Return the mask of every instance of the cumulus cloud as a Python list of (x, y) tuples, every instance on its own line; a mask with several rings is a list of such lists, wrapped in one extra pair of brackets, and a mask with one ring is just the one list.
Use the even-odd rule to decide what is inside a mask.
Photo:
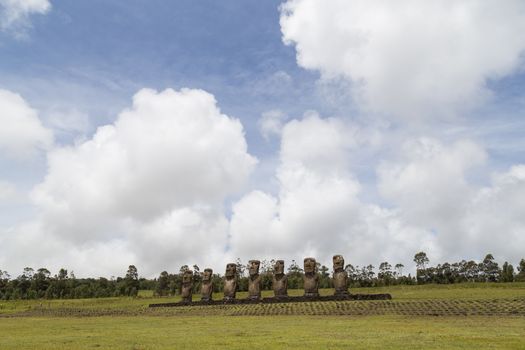
[(226, 254), (228, 238), (228, 220), (225, 216), (222, 207), (202, 207), (190, 206), (174, 210), (147, 223), (134, 223), (127, 228), (130, 234), (130, 242), (141, 249), (132, 249), (143, 266), (156, 273), (160, 272), (162, 268), (166, 269), (170, 266), (172, 271), (177, 271), (180, 266), (184, 264), (191, 265), (196, 264), (202, 268), (209, 267), (215, 268), (220, 273), (224, 273), (219, 269), (224, 267), (230, 257)]
[(471, 241), (467, 236), (464, 225), (464, 221), (469, 209), (470, 199), (477, 191), (476, 187), (470, 184), (467, 179), (469, 174), (484, 163), (486, 156), (485, 151), (478, 145), (468, 140), (459, 141), (451, 145), (446, 146), (436, 139), (428, 138), (419, 138), (405, 141), (401, 149), (401, 156), (397, 159), (382, 163), (378, 168), (378, 191), (395, 206), (403, 219), (415, 226), (434, 232), (441, 248), (446, 249), (449, 255), (465, 253), (465, 249)]
[(316, 256), (322, 263), (329, 263), (332, 254), (341, 253), (346, 256), (348, 262), (360, 264), (388, 261), (412, 266), (412, 255), (421, 250), (426, 251), (433, 262), (458, 259), (479, 259), (490, 252), (499, 258), (515, 262), (519, 261), (524, 240), (523, 204), (521, 200), (525, 190), (525, 166), (515, 166), (506, 172), (494, 175), (494, 179), (483, 188), (471, 180), (475, 171), (484, 170), (487, 154), (482, 146), (467, 139), (446, 144), (432, 137), (407, 138), (398, 146), (394, 143), (383, 145), (394, 149), (387, 160), (382, 160), (377, 167), (377, 188), (382, 201), (369, 202), (362, 199), (361, 193), (363, 186), (355, 174), (355, 154), (370, 146), (366, 131), (340, 119), (322, 119), (316, 115), (310, 115), (300, 120), (293, 120), (283, 126), (280, 154), (280, 164), (276, 172), (279, 188), (278, 195), (256, 190), (247, 194), (234, 204), (230, 226), (232, 255), (247, 259), (256, 257), (269, 259), (273, 258), (298, 259), (308, 255)]
[(525, 193), (525, 165), (521, 164), (512, 166), (508, 171), (495, 173), (490, 185), (481, 189), (472, 197), (466, 218), (464, 227), (471, 247), (464, 247), (468, 250), (492, 252), (496, 256), (503, 256), (510, 261), (518, 262), (523, 256), (523, 248), (525, 244), (525, 219), (523, 215), (525, 204), (523, 200)]
[[(122, 274), (128, 264), (137, 263), (142, 274), (152, 276), (163, 270), (176, 271), (183, 264), (197, 263), (201, 268), (209, 266), (222, 273), (225, 263), (239, 257), (244, 261), (252, 258), (298, 260), (310, 255), (327, 265), (334, 253), (343, 253), (348, 263), (360, 265), (385, 261), (413, 266), (411, 257), (418, 251), (425, 250), (433, 262), (466, 258), (479, 259), (487, 253), (515, 262), (519, 260), (525, 236), (522, 199), (525, 192), (525, 166), (519, 165), (497, 174), (483, 187), (471, 182), (471, 175), (485, 165), (487, 155), (482, 146), (467, 139), (446, 144), (432, 137), (407, 138), (401, 145), (383, 144), (382, 148), (393, 148), (390, 157), (379, 163), (377, 170), (377, 187), (383, 203), (362, 200), (363, 185), (355, 172), (357, 154), (381, 144), (373, 132), (343, 119), (323, 118), (312, 112), (300, 119), (290, 121), (282, 126), (278, 168), (275, 173), (278, 193), (252, 190), (233, 203), (230, 220), (226, 215), (225, 198), (241, 191), (256, 161), (248, 152), (241, 123), (220, 113), (212, 96), (202, 90), (162, 91), (142, 90), (135, 95), (133, 105), (121, 113), (115, 123), (99, 128), (90, 140), (68, 147), (57, 148), (49, 152), (49, 169), (45, 180), (33, 190), (32, 198), (40, 214), (36, 220), (20, 226), (4, 229), (0, 237), (0, 264), (10, 271), (18, 271), (13, 262), (56, 269), (63, 266), (74, 269), (79, 275)], [(18, 255), (21, 251), (28, 253), (22, 260)]]
[(49, 172), (44, 182), (35, 189), (33, 196), (36, 203), (46, 210), (46, 215), (54, 217), (70, 217), (73, 222), (78, 222), (75, 214), (90, 213), (95, 216), (108, 216), (129, 217), (148, 220), (172, 209), (201, 203), (220, 203), (225, 196), (239, 189), (255, 164), (255, 159), (249, 155), (240, 122), (220, 113), (213, 96), (203, 91), (184, 89), (180, 91), (168, 90), (161, 92), (143, 89), (134, 96), (132, 107), (122, 112), (115, 124), (99, 127), (93, 138), (74, 147), (57, 148), (48, 154)]
[(487, 157), (486, 153), (480, 145), (468, 140), (462, 140), (446, 145), (436, 139), (421, 138), (406, 141), (401, 151), (402, 155), (399, 159), (383, 162), (378, 169), (378, 186), (381, 194), (391, 203), (402, 220), (417, 228), (431, 231), (435, 238), (438, 250), (430, 253), (437, 259), (479, 259), (487, 253), (516, 262), (522, 257), (521, 248), (524, 242), (524, 220), (521, 214), (525, 208), (522, 199), (525, 189), (525, 168), (522, 164), (511, 167), (508, 171), (494, 174), (492, 179), (485, 187), (474, 184), (468, 179), (483, 166)]
[(481, 2), (473, 0), (461, 1), (422, 1), (414, 0), (392, 1), (338, 0), (330, 1), (302, 0), (289, 0), (281, 6), (281, 27), (284, 43), (296, 46), (298, 64), (305, 68), (319, 71), (325, 79), (342, 77), (350, 81), (353, 96), (362, 108), (408, 118), (422, 118), (447, 116), (476, 105), (490, 96), (489, 81), (504, 77), (522, 67), (525, 38), (521, 33), (525, 32), (525, 2), (518, 0), (504, 1), (490, 0)]
[(28, 27), (30, 27), (29, 17), (34, 14), (46, 14), (51, 8), (51, 4), (49, 0), (0, 0), (0, 28), (4, 31), (8, 31), (13, 33), (17, 36), (23, 36)]
[(108, 277), (112, 275), (122, 276), (130, 264), (136, 263), (137, 259), (127, 240), (116, 238), (79, 245), (72, 245), (68, 242), (57, 238), (47, 233), (42, 221), (37, 220), (0, 230), (0, 264), (4, 270), (8, 270), (13, 276), (21, 272), (24, 267), (29, 266), (34, 268), (45, 267), (56, 273), (61, 268), (65, 268), (70, 271), (74, 271), (77, 276), (104, 276)]
[[(58, 242), (59, 246), (73, 246), (82, 250), (90, 249), (101, 254), (112, 253), (102, 248), (104, 241), (115, 245), (120, 241), (127, 256), (140, 258), (145, 269), (154, 266), (150, 272), (177, 262), (184, 263), (197, 262), (197, 257), (217, 257), (216, 250), (225, 251), (228, 225), (223, 213), (223, 203), (226, 197), (241, 190), (257, 160), (248, 153), (241, 123), (221, 113), (213, 96), (202, 90), (183, 89), (179, 91), (169, 89), (159, 92), (144, 88), (134, 96), (132, 106), (121, 112), (114, 124), (99, 127), (91, 139), (69, 147), (58, 147), (48, 152), (48, 172), (44, 181), (35, 187), (31, 196), (40, 214), (34, 230), (40, 232), (40, 239)], [(76, 266), (79, 260), (71, 259)]]
[(19, 95), (9, 91), (0, 89), (0, 152), (11, 158), (28, 158), (35, 155), (40, 151), (49, 149), (53, 143), (53, 135), (52, 131), (44, 127), (39, 119), (36, 111), (30, 107), (24, 99)]
[(459, 141), (449, 146), (444, 145), (436, 139), (428, 138), (419, 138), (405, 141), (401, 149), (401, 157), (381, 164), (378, 169), (378, 187), (381, 194), (394, 203), (411, 222), (430, 226), (442, 224), (449, 222), (457, 222), (464, 214), (466, 204), (464, 199), (472, 196), (473, 189), (466, 179), (468, 172), (483, 164), (486, 158), (485, 151), (478, 145), (468, 140)]
[(362, 187), (351, 171), (350, 153), (366, 145), (369, 140), (358, 136), (361, 130), (339, 119), (322, 119), (313, 113), (301, 119), (289, 122), (283, 127), (280, 155), (280, 165), (276, 174), (280, 188), (278, 197), (259, 191), (253, 191), (234, 204), (231, 222), (231, 246), (235, 256), (240, 256), (247, 259), (251, 257), (297, 259), (309, 255), (316, 256), (322, 263), (329, 263), (332, 254), (341, 253), (350, 261), (362, 264), (376, 260), (389, 259), (405, 262), (407, 257), (403, 255), (410, 251), (432, 246), (433, 238), (428, 231), (409, 227), (393, 211), (361, 202), (358, 195)]

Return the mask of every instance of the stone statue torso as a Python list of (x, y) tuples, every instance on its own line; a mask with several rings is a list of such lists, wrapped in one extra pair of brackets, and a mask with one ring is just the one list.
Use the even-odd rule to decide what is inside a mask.
[(261, 295), (261, 277), (259, 274), (255, 276), (250, 276), (249, 280), (249, 284), (248, 288), (249, 296), (250, 299), (260, 299)]
[(283, 274), (279, 276), (274, 275), (273, 277), (273, 281), (272, 286), (273, 284), (274, 295), (277, 297), (283, 296), (287, 296), (287, 275)]
[(347, 295), (348, 293), (348, 276), (345, 270), (342, 271), (334, 272), (333, 279), (334, 287), (335, 291), (335, 295)]
[(204, 300), (211, 300), (212, 298), (213, 289), (213, 285), (211, 281), (206, 281), (208, 282), (202, 282), (201, 287), (201, 299)]
[(191, 300), (192, 294), (192, 283), (183, 283), (181, 292), (181, 296), (183, 300)]
[(224, 298), (227, 299), (235, 299), (236, 293), (236, 278), (232, 278), (228, 279), (228, 278), (224, 280), (224, 289), (223, 287), (224, 293)]
[(184, 271), (182, 278), (181, 296), (183, 302), (191, 302), (192, 300), (193, 274), (191, 270), (186, 270), (188, 271)]
[(319, 296), (318, 289), (318, 282), (319, 278), (317, 274), (315, 273), (306, 273), (304, 276), (304, 286), (305, 296)]

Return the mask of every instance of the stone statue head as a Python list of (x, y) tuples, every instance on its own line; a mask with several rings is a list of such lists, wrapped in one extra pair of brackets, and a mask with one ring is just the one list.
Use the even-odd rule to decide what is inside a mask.
[(260, 262), (259, 260), (250, 260), (249, 263), (249, 272), (250, 276), (255, 276), (259, 274)]
[(193, 271), (189, 270), (185, 270), (182, 277), (182, 283), (191, 283), (193, 279)]
[(315, 258), (309, 257), (308, 257), (304, 259), (304, 272), (308, 274), (315, 273), (316, 267), (316, 262)]
[(342, 255), (334, 255), (333, 258), (333, 268), (335, 272), (339, 272), (343, 270), (344, 268), (344, 259)]
[(275, 262), (274, 269), (274, 274), (276, 275), (280, 275), (284, 274), (284, 260), (278, 260)]
[(210, 268), (206, 268), (203, 273), (202, 280), (203, 282), (207, 282), (211, 281), (213, 272), (214, 271)]
[(228, 278), (233, 278), (236, 276), (236, 272), (237, 266), (235, 263), (228, 263), (226, 267), (225, 277)]

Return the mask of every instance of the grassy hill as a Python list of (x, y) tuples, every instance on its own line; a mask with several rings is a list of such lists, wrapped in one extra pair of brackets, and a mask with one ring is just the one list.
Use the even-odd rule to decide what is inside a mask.
[[(525, 349), (525, 283), (494, 284), (475, 283), (473, 284), (406, 286), (353, 289), (353, 293), (391, 293), (392, 301), (349, 301), (276, 304), (203, 306), (151, 309), (146, 306), (151, 303), (179, 301), (179, 297), (167, 298), (153, 298), (147, 291), (141, 292), (139, 298), (108, 298), (100, 299), (16, 301), (0, 302), (0, 349), (88, 349), (92, 348), (123, 349), (244, 349), (250, 345), (257, 349), (326, 349), (402, 349), (410, 348), (447, 349), (483, 348), (498, 349)], [(291, 290), (290, 295), (302, 295), (302, 290)], [(321, 290), (322, 294), (329, 295), (333, 290)], [(244, 298), (246, 293), (238, 293), (238, 298)], [(217, 293), (214, 298), (219, 299), (223, 296)], [(265, 296), (271, 296), (271, 292), (265, 292)]]

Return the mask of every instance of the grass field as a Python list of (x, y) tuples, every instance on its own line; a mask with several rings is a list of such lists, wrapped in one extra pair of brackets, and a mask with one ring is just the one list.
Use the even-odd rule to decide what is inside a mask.
[[(151, 303), (177, 301), (179, 298), (153, 298), (144, 291), (139, 298), (108, 298), (102, 299), (0, 302), (0, 349), (207, 349), (244, 349), (251, 345), (255, 349), (348, 349), (411, 349), (415, 348), (436, 349), (525, 349), (525, 283), (505, 284), (464, 284), (458, 285), (400, 286), (384, 288), (354, 289), (353, 293), (392, 293), (393, 301), (348, 301), (253, 305), (226, 305), (151, 309), (146, 306)], [(293, 295), (300, 295), (302, 291), (289, 291)], [(245, 293), (239, 293), (237, 298), (243, 298)], [(325, 295), (332, 290), (322, 290)]]

